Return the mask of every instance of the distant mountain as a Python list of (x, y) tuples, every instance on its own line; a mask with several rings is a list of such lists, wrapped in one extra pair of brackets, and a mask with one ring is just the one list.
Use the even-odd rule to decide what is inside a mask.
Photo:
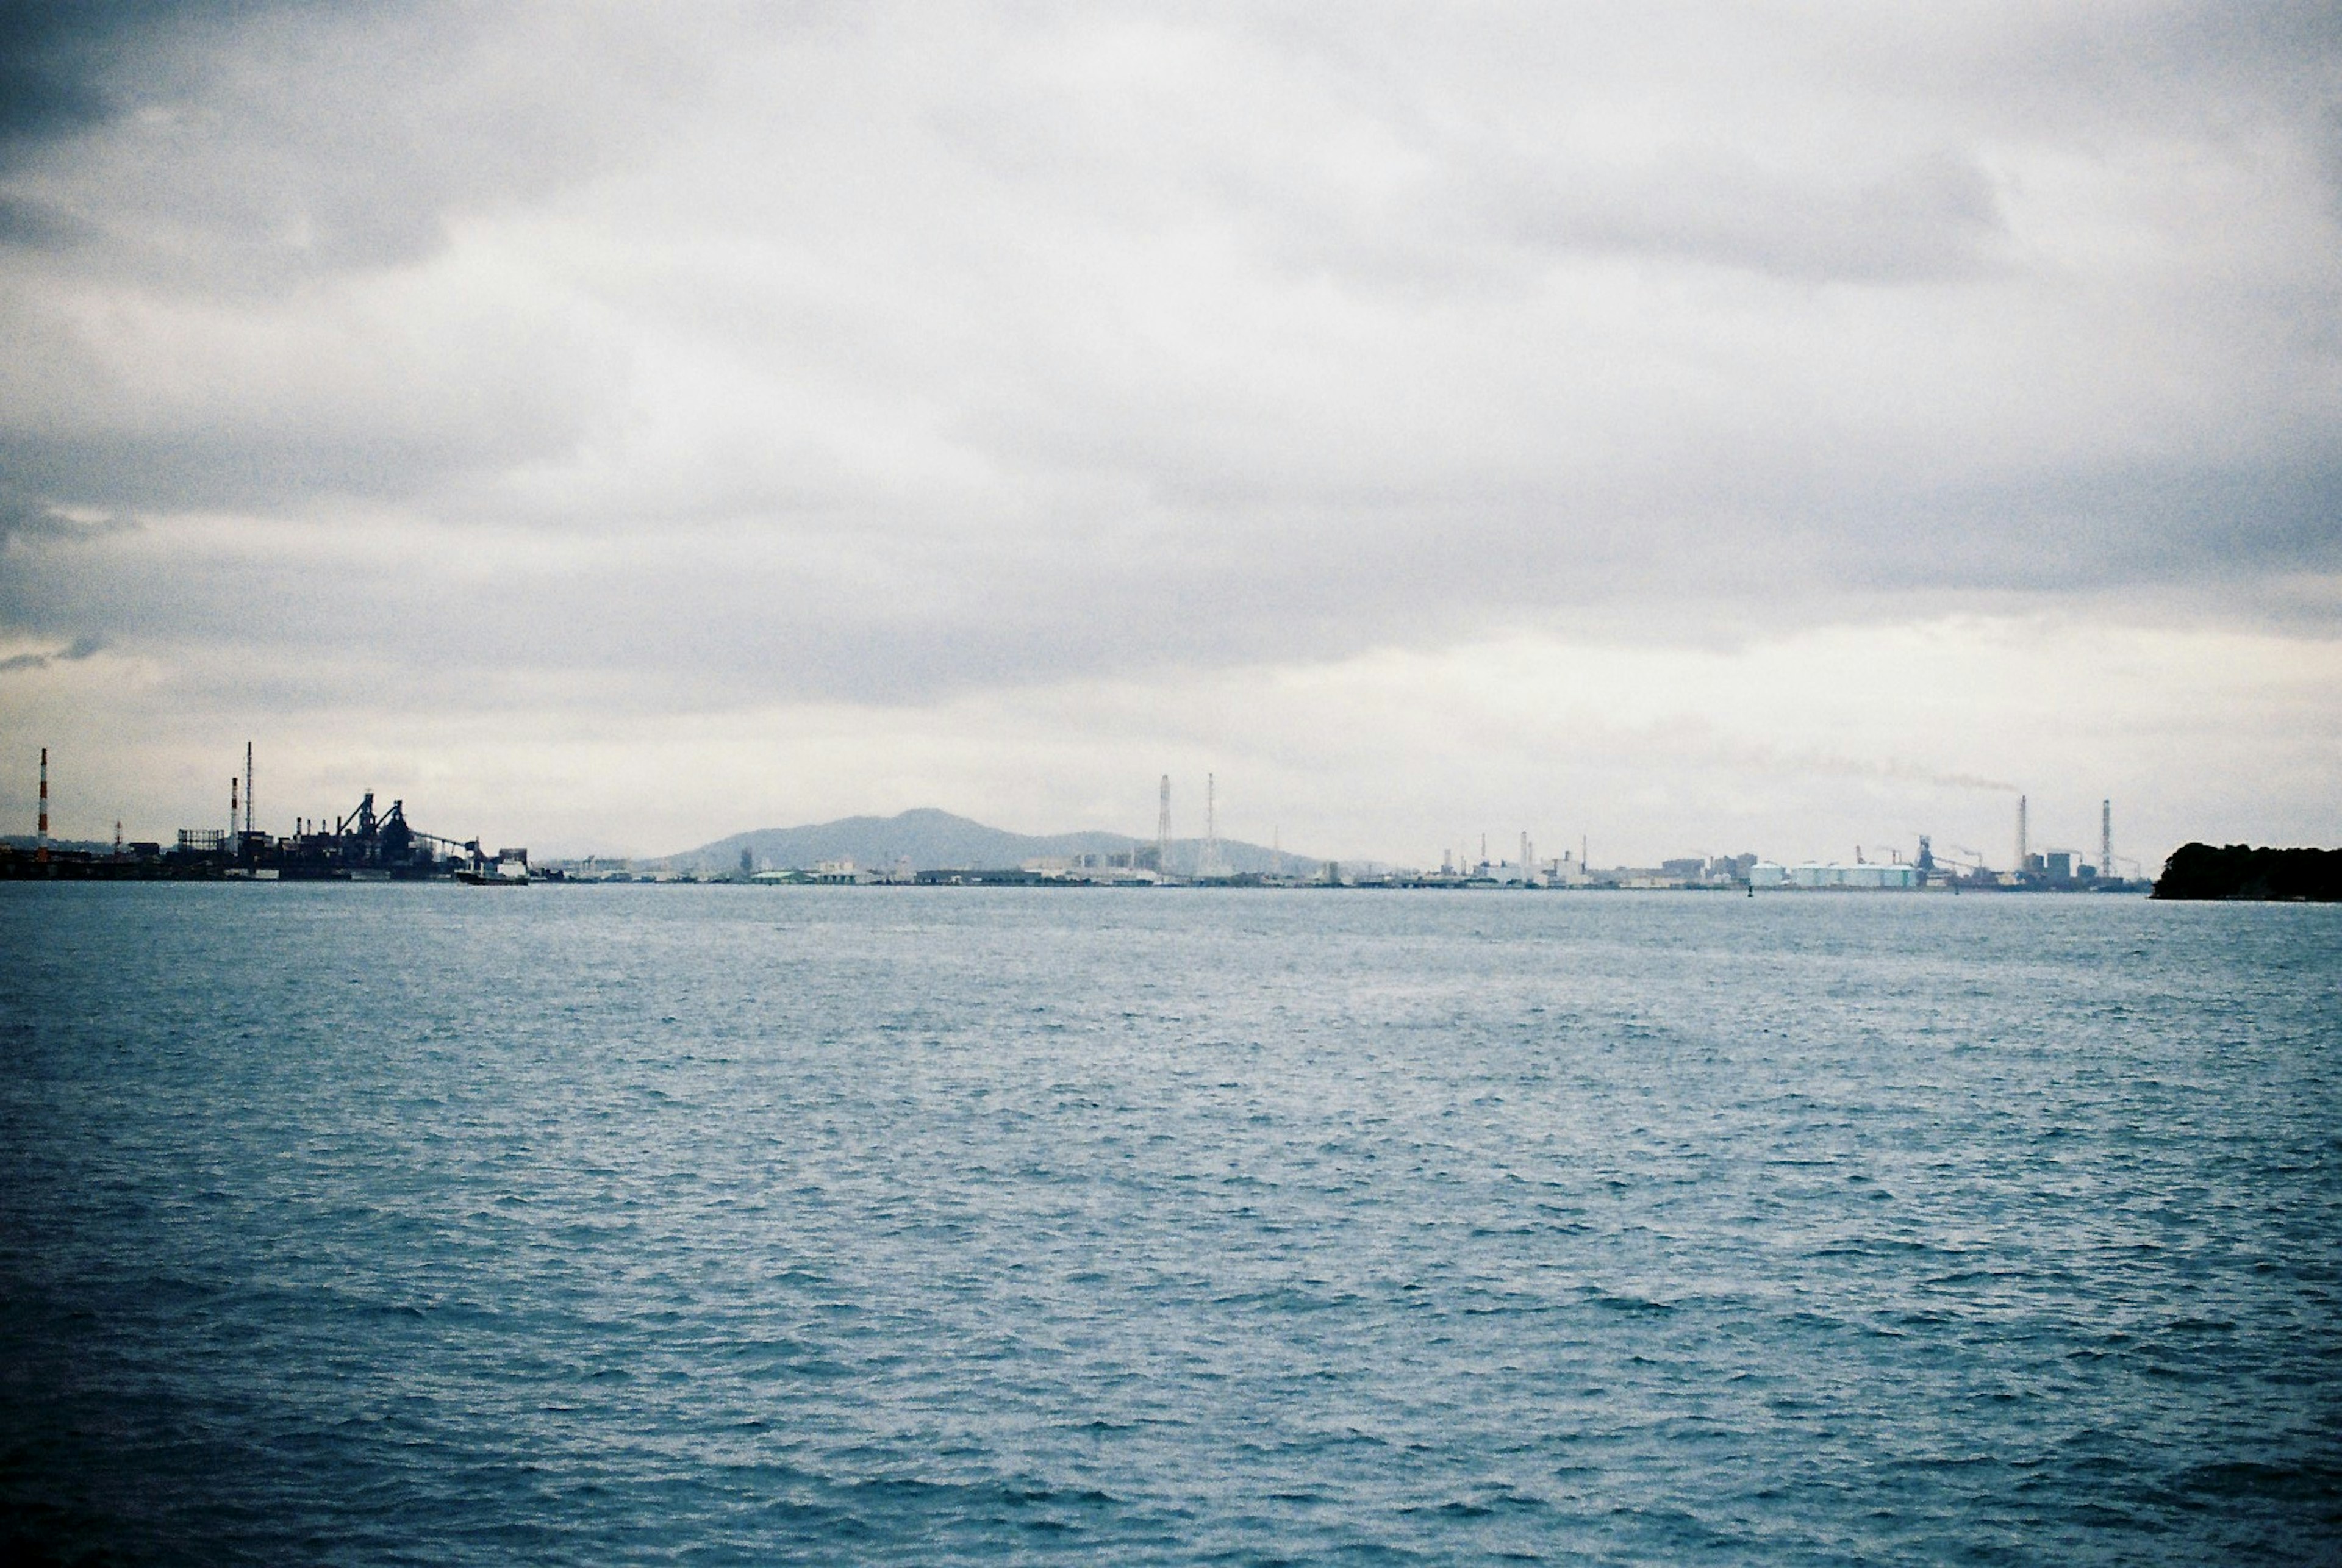
[[(110, 854), (115, 847), (111, 841), (91, 841), (54, 837), (48, 840), (49, 848), (56, 852), (80, 852)], [(40, 842), (36, 834), (0, 834), (0, 844), (28, 853), (35, 851)]]
[[(906, 856), (916, 870), (1016, 868), (1026, 860), (1096, 854), (1123, 856), (1135, 847), (1151, 854), (1154, 843), (1112, 833), (1092, 832), (1036, 836), (1009, 833), (933, 808), (911, 810), (892, 817), (855, 816), (828, 823), (738, 834), (652, 863), (678, 872), (736, 872), (744, 849), (758, 869), (811, 868), (823, 860), (852, 859), (857, 865), (885, 869)], [(1231, 872), (1266, 873), (1281, 867), (1289, 874), (1314, 874), (1321, 862), (1245, 843), (1222, 840), (1220, 855)], [(1192, 874), (1201, 855), (1201, 840), (1181, 839), (1171, 842), (1171, 870)]]

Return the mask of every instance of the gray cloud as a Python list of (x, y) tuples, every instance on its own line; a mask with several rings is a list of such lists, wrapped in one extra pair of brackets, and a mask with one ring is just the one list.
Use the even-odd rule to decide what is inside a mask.
[(84, 636), (53, 651), (17, 654), (0, 658), (0, 674), (46, 669), (60, 662), (77, 662), (90, 657), (104, 649), (105, 644), (101, 638)]
[(79, 7), (32, 0), (13, 0), (0, 6), (0, 150), (58, 136), (98, 124), (107, 117), (109, 105), (97, 81), (105, 43), (129, 28), (152, 25), (168, 10), (161, 5)]
[(551, 194), (592, 172), (689, 87), (698, 63), (666, 47), (656, 18), (554, 7), (506, 12), (399, 0), (335, 7), (304, 0), (195, 0), (191, 3), (23, 6), (21, 70), (33, 91), (19, 125), (0, 128), (0, 171), (17, 176), (0, 241), (52, 247), (72, 238), (77, 271), (170, 293), (252, 297), (353, 270), (419, 264), (443, 249), (452, 221)]
[[(103, 636), (120, 648), (252, 645), (456, 689), (504, 667), (647, 680), (678, 705), (775, 694), (893, 699), (1056, 676), (1328, 654), (1673, 606), (1691, 636), (1717, 605), (1794, 620), (1863, 594), (2174, 591), (2342, 571), (2342, 273), (2332, 191), (2342, 46), (2323, 7), (2011, 8), (1911, 15), (1682, 6), (1630, 23), (1599, 9), (1063, 9), (702, 10), (686, 27), (646, 14), (230, 5), (0, 11), (23, 100), (0, 132), (0, 470), (21, 502), (0, 513), (0, 624), (30, 637)], [(71, 516), (145, 520), (102, 534)]]
[(1966, 276), (1987, 263), (2003, 233), (1996, 192), (1972, 160), (1947, 154), (1919, 157), (1894, 169), (1827, 178), (1778, 173), (1721, 149), (1696, 159), (1679, 153), (1604, 190), (1526, 177), (1517, 187), (1489, 197), (1490, 221), (1533, 245), (1659, 255), (1799, 279), (1874, 282), (1927, 281)]
[(73, 216), (37, 200), (15, 197), (0, 197), (0, 246), (51, 250), (63, 250), (93, 236), (92, 230)]
[(110, 513), (75, 514), (16, 491), (13, 486), (0, 483), (0, 550), (13, 544), (66, 544), (89, 541), (136, 527), (133, 520)]
[(141, 75), (166, 65), (175, 51), (207, 31), (249, 27), (286, 8), (314, 4), (314, 0), (0, 0), (0, 166), (43, 145), (92, 130), (130, 110)]

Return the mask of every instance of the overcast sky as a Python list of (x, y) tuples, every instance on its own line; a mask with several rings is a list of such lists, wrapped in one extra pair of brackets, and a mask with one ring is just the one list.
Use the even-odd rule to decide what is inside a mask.
[(2095, 848), (2098, 799), (2116, 799), (2117, 850), (2150, 864), (2186, 837), (2342, 844), (2342, 15), (2331, 5), (2067, 5), (2027, 4), (498, 6), (0, 3), (0, 703), (7, 831), (30, 831), (35, 746), (50, 745), (61, 833), (225, 825), (226, 777), (257, 743), (263, 828), (395, 794), (432, 830), (556, 851), (666, 853), (738, 830), (933, 804), (1019, 830), (1153, 829), (1156, 775), (1174, 774), (1179, 832), (1200, 832), (1203, 774), (1218, 774), (1223, 832), (1312, 853), (1435, 864), (1445, 847), (1589, 843), (1598, 864), (1689, 853), (1882, 854), (1924, 832), (2007, 864), (2016, 789), (2032, 794), (2036, 841)]

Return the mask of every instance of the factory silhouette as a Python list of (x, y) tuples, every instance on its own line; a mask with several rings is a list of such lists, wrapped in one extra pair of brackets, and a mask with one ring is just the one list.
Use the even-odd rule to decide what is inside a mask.
[(1216, 774), (1205, 776), (1205, 832), (1199, 839), (1174, 837), (1172, 777), (1161, 776), (1153, 840), (1100, 832), (1044, 836), (1018, 835), (933, 809), (741, 834), (675, 855), (637, 860), (593, 856), (534, 864), (525, 847), (485, 848), (481, 837), (454, 838), (415, 827), (400, 799), (379, 810), (370, 791), (351, 809), (330, 817), (295, 817), (291, 833), (274, 834), (258, 826), (253, 747), (247, 742), (243, 772), (229, 778), (226, 826), (180, 827), (173, 842), (125, 839), (118, 821), (111, 845), (51, 840), (48, 755), (41, 749), (36, 834), (0, 841), (0, 878), (66, 880), (440, 881), (485, 886), (625, 882), (852, 885), (1327, 887), (1556, 890), (2064, 892), (2145, 892), (2147, 881), (2120, 874), (2113, 847), (2112, 801), (2102, 801), (2096, 861), (2073, 849), (2031, 847), (2028, 798), (2017, 798), (2013, 860), (2004, 870), (1965, 847), (1939, 853), (1925, 834), (1907, 860), (1898, 846), (1841, 862), (1785, 864), (1750, 854), (1670, 858), (1652, 866), (1592, 866), (1585, 844), (1543, 857), (1526, 830), (1511, 854), (1446, 850), (1436, 869), (1322, 860), (1220, 836)]

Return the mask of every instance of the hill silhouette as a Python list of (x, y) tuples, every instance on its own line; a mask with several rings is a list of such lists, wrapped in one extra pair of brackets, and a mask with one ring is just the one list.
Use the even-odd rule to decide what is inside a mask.
[[(679, 872), (721, 873), (737, 871), (744, 849), (759, 869), (811, 868), (819, 862), (850, 859), (858, 865), (885, 869), (907, 857), (915, 870), (1009, 868), (1033, 859), (1089, 854), (1126, 855), (1135, 848), (1151, 857), (1154, 842), (1102, 831), (1032, 836), (998, 829), (934, 808), (919, 808), (889, 817), (855, 816), (816, 824), (757, 830), (734, 834), (652, 863)], [(1313, 875), (1323, 862), (1237, 841), (1222, 840), (1220, 855), (1231, 872), (1266, 873), (1282, 868), (1290, 874)], [(1191, 874), (1201, 859), (1202, 841), (1190, 838), (1171, 841), (1171, 871)]]

